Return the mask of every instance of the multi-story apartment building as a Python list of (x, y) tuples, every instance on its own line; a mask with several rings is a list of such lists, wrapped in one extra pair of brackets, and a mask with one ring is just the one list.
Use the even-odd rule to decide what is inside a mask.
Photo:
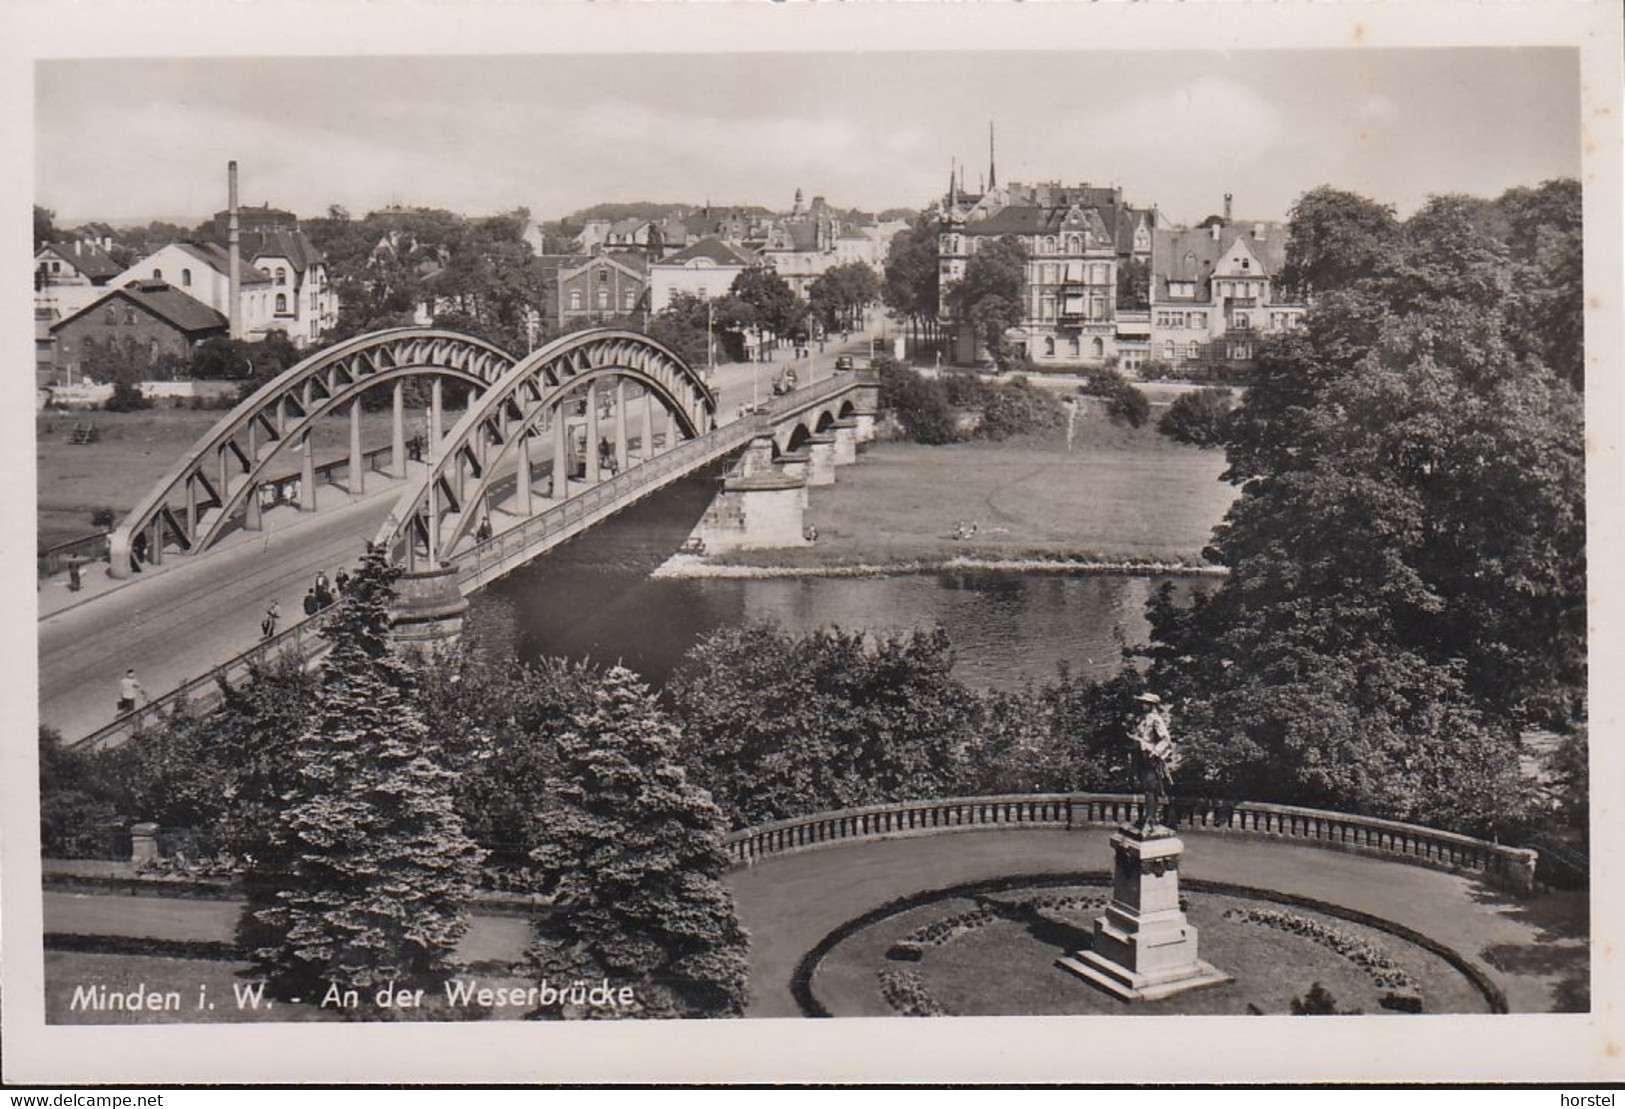
[(648, 307), (648, 264), (641, 255), (629, 253), (583, 256), (544, 256), (538, 260), (544, 271), (544, 294), (541, 321), (549, 330), (580, 321), (604, 322), (645, 311)]
[[(1101, 365), (1112, 361), (1134, 371), (1152, 359), (1180, 369), (1245, 368), (1254, 360), (1258, 338), (1296, 325), (1306, 306), (1281, 300), (1276, 284), (1285, 255), (1286, 234), (1283, 224), (1233, 220), (1227, 193), (1223, 216), (1211, 216), (1196, 228), (1163, 227), (1157, 210), (1125, 204), (1120, 189), (1056, 184), (992, 186), (980, 194), (966, 194), (953, 176), (940, 209), (939, 244), (942, 322), (951, 344), (946, 357), (961, 364), (977, 362), (982, 349), (972, 326), (959, 318), (953, 290), (982, 244), (1012, 236), (1025, 250), (1024, 318), (1007, 336), (1014, 346), (1037, 364)], [(1128, 266), (1143, 267), (1143, 302), (1118, 275)]]
[(974, 254), (987, 243), (1009, 237), (1020, 243), (1026, 254), (1026, 282), (1022, 297), (1024, 318), (1010, 337), (1013, 344), (1035, 362), (1097, 364), (1119, 354), (1118, 270), (1128, 260), (1149, 261), (1157, 213), (1127, 206), (1119, 189), (1084, 185), (1069, 187), (1058, 183), (995, 185), (979, 195), (966, 195), (953, 180), (942, 208), (938, 243), (944, 329), (953, 343), (948, 357), (957, 362), (975, 362), (980, 344), (969, 322), (958, 319), (953, 286), (963, 279)]

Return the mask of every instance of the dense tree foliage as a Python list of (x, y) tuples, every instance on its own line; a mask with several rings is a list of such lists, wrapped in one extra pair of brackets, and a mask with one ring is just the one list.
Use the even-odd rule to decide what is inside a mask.
[(736, 918), (732, 895), (722, 879), (729, 865), (722, 847), (725, 819), (707, 792), (690, 782), (678, 760), (679, 734), (635, 675), (621, 667), (607, 672), (569, 712), (567, 726), (550, 738), (558, 757), (558, 775), (549, 804), (537, 816), (539, 845), (532, 855), (551, 892), (551, 906), (536, 917), (530, 958), (535, 973), (556, 987), (577, 981), (633, 987), (637, 1004), (631, 1011), (589, 1011), (593, 1016), (712, 1017), (743, 1015), (746, 999), (747, 939)]
[(1171, 404), (1158, 423), (1158, 431), (1178, 442), (1199, 447), (1223, 446), (1226, 420), (1235, 403), (1233, 393), (1228, 389), (1199, 389), (1180, 394)]
[(1120, 260), (1117, 271), (1116, 308), (1143, 311), (1150, 307), (1150, 267), (1148, 261), (1132, 257)]
[(57, 235), (57, 230), (54, 223), (55, 217), (54, 211), (35, 204), (33, 208), (33, 247), (36, 252), (45, 244), (56, 241)]
[(808, 289), (810, 310), (826, 329), (851, 328), (858, 326), (863, 311), (880, 296), (880, 284), (872, 268), (861, 262), (850, 262), (832, 267), (814, 281)]
[(1155, 680), (1177, 697), (1203, 773), (1233, 791), (1480, 830), (1516, 816), (1522, 793), (1517, 774), (1518, 730), (1532, 721), (1567, 727), (1583, 718), (1585, 661), (1583, 454), (1579, 397), (1520, 337), (1527, 294), (1505, 244), (1484, 232), (1486, 208), (1466, 197), (1435, 197), (1400, 227), (1367, 201), (1318, 189), (1295, 208), (1292, 254), (1301, 280), (1318, 291), (1305, 327), (1263, 350), (1258, 380), (1224, 425), (1228, 475), (1242, 491), (1205, 554), (1232, 571), (1221, 590), (1193, 608), (1155, 607)]
[(911, 227), (900, 231), (891, 239), (884, 265), (882, 301), (896, 313), (919, 326), (934, 322), (939, 315), (939, 255), (936, 213), (929, 211), (921, 214)]
[(773, 336), (784, 337), (797, 330), (806, 308), (785, 280), (770, 269), (757, 267), (744, 270), (734, 279), (729, 294), (750, 308), (751, 322)]
[(452, 771), (424, 719), (412, 669), (389, 650), (387, 605), (395, 572), (375, 549), (364, 558), (342, 603), (322, 631), (332, 643), (312, 705), (289, 755), (295, 769), (264, 854), (255, 858), (245, 879), (250, 895), (242, 930), (253, 960), (278, 993), (306, 996), (329, 987), (365, 989), (393, 981), (410, 982), (442, 966), (467, 925), (467, 909), (482, 854), (467, 836), (453, 805)]
[(939, 793), (954, 779), (954, 765), (971, 741), (972, 697), (951, 675), (952, 652), (941, 631), (878, 637), (835, 630), (794, 639), (768, 624), (723, 629), (692, 649), (669, 688), (684, 726), (681, 757), (737, 825), (745, 825), (786, 815), (870, 803), (900, 796)]
[(1024, 301), (1026, 286), (1026, 251), (1019, 237), (983, 240), (967, 265), (964, 277), (952, 287), (960, 318), (970, 324), (1000, 371), (1009, 368), (1016, 354), (1006, 339), (1006, 332), (1020, 323), (1025, 316)]
[(1105, 402), (1105, 413), (1114, 424), (1136, 428), (1143, 426), (1150, 417), (1150, 403), (1144, 392), (1135, 386), (1119, 371), (1110, 367), (1086, 368), (1083, 381), (1077, 388), (1081, 395), (1099, 398)]

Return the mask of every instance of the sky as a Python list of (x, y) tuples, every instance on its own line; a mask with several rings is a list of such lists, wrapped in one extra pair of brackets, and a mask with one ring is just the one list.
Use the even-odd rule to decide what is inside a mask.
[(199, 218), (225, 206), (225, 163), (239, 160), (243, 201), (318, 215), (337, 203), (358, 214), (392, 202), (481, 214), (527, 206), (537, 218), (555, 218), (597, 201), (642, 200), (788, 207), (797, 188), (844, 208), (922, 207), (945, 191), (951, 158), (962, 160), (972, 190), (987, 167), (989, 122), (996, 124), (999, 179), (1121, 185), (1130, 203), (1159, 206), (1168, 219), (1193, 223), (1220, 209), (1224, 192), (1234, 193), (1237, 218), (1283, 219), (1297, 195), (1322, 183), (1355, 190), (1410, 213), (1430, 194), (1457, 191), (1492, 197), (1509, 187), (1580, 172), (1578, 54), (1562, 47), (1239, 52), (1072, 52), (715, 54), (41, 60), (36, 67), (36, 199), (67, 225), (87, 219)]

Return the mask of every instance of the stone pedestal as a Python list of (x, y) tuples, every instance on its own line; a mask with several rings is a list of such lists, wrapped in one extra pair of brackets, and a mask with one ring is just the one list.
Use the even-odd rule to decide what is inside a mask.
[(158, 839), (159, 827), (156, 823), (144, 822), (131, 825), (131, 862), (139, 864), (156, 860), (160, 857)]
[(1189, 924), (1179, 906), (1178, 867), (1184, 845), (1170, 829), (1160, 826), (1146, 830), (1124, 827), (1110, 839), (1115, 855), (1113, 897), (1104, 914), (1095, 921), (1092, 945), (1058, 960), (1060, 966), (1124, 1000), (1158, 1000), (1187, 990), (1230, 982), (1233, 978), (1198, 958), (1198, 930)]
[(455, 643), (460, 636), (470, 603), (462, 596), (458, 583), (456, 566), (447, 564), (434, 569), (410, 571), (401, 574), (395, 585), (396, 595), (390, 607), (392, 644), (397, 650), (410, 647), (431, 648)]

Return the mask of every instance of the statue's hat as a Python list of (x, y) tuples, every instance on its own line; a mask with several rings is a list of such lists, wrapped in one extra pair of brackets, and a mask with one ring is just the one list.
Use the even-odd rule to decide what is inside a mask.
[(1162, 699), (1158, 695), (1149, 692), (1145, 692), (1136, 696), (1134, 700), (1149, 704), (1158, 704), (1162, 703)]

